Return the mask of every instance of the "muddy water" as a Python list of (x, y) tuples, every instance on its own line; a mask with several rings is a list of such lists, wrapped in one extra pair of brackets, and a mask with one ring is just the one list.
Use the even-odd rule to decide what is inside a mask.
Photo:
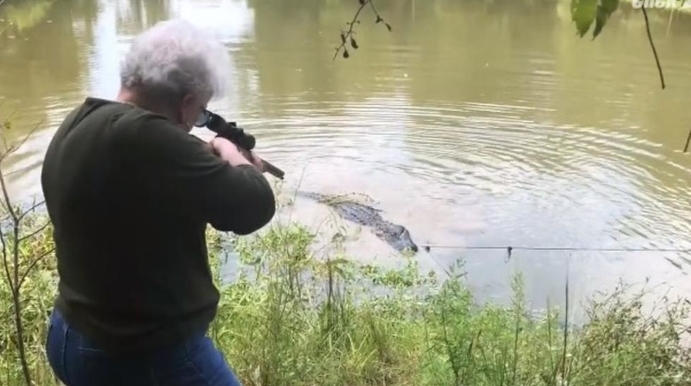
[[(691, 292), (687, 275), (691, 258), (679, 253), (515, 250), (507, 263), (505, 250), (472, 249), (487, 246), (595, 248), (690, 248), (691, 155), (681, 153), (690, 124), (691, 22), (653, 10), (649, 11), (668, 89), (662, 90), (640, 12), (630, 9), (617, 15), (596, 41), (576, 38), (566, 3), (543, 1), (379, 1), (378, 10), (394, 29), (390, 34), (368, 11), (356, 34), (361, 47), (347, 60), (332, 60), (340, 29), (355, 11), (355, 1), (125, 0), (95, 2), (70, 0), (52, 2), (35, 0), (20, 6), (0, 5), (1, 29), (14, 22), (0, 37), (0, 114), (15, 114), (9, 136), (16, 139), (36, 126), (38, 131), (8, 163), (13, 196), (23, 198), (40, 193), (39, 175), (44, 148), (66, 112), (88, 95), (113, 97), (118, 87), (118, 59), (136, 33), (159, 20), (181, 16), (216, 32), (233, 56), (234, 90), (211, 107), (258, 136), (260, 153), (288, 172), (282, 190), (302, 189), (327, 193), (359, 192), (373, 198), (388, 220), (407, 226), (418, 244), (432, 247), (417, 254), (423, 268), (443, 270), (459, 257), (465, 257), (469, 281), (483, 298), (506, 298), (509, 274), (516, 268), (524, 269), (528, 293), (538, 307), (549, 296), (555, 304), (562, 298), (567, 267), (576, 296), (609, 288), (620, 278), (686, 294)], [(365, 230), (345, 244), (356, 256), (391, 264), (397, 261), (390, 249)], [(321, 229), (330, 236), (328, 211), (319, 205), (301, 200), (279, 214)]]

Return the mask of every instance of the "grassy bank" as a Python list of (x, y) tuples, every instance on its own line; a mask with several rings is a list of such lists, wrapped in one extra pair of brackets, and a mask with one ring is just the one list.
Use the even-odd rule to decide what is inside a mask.
[[(670, 308), (662, 320), (641, 315), (639, 299), (618, 292), (600, 302), (590, 303), (590, 322), (576, 332), (561, 329), (562, 319), (555, 310), (537, 319), (523, 305), (520, 276), (514, 281), (515, 297), (512, 308), (476, 304), (464, 283), (461, 264), (450, 280), (442, 281), (418, 272), (413, 259), (407, 259), (402, 269), (386, 271), (354, 263), (336, 251), (327, 259), (316, 258), (310, 248), (314, 239), (308, 230), (296, 224), (271, 227), (258, 236), (223, 240), (217, 232), (208, 231), (213, 253), (212, 259), (222, 294), (219, 314), (211, 333), (246, 385), (522, 385), (691, 385), (691, 367), (687, 351), (680, 349), (680, 319), (686, 315), (682, 304)], [(36, 385), (55, 385), (43, 353), (47, 316), (55, 291), (55, 266), (52, 254), (36, 259), (52, 249), (49, 226), (29, 237), (43, 223), (40, 215), (24, 219), (27, 236), (18, 247), (19, 277), (31, 267), (19, 291), (24, 343), (30, 376)], [(5, 234), (9, 267), (0, 284), (0, 385), (24, 385), (14, 320), (13, 293), (6, 277), (14, 277), (12, 235)], [(241, 268), (232, 282), (222, 283), (219, 267), (229, 247), (238, 252)]]

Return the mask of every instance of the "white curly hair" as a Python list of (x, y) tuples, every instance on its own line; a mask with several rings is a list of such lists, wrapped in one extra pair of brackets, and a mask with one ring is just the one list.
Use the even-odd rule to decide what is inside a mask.
[(120, 70), (121, 84), (125, 88), (153, 95), (164, 96), (176, 100), (187, 94), (191, 94), (216, 99), (225, 95), (229, 86), (229, 78), (230, 58), (227, 50), (221, 43), (189, 22), (181, 19), (174, 19), (160, 22), (136, 37), (133, 41), (121, 64)]

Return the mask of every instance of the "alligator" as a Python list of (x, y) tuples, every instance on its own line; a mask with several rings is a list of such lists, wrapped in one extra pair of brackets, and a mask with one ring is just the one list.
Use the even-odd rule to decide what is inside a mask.
[(327, 205), (335, 210), (339, 216), (354, 223), (371, 228), (376, 236), (399, 252), (410, 250), (414, 252), (418, 252), (418, 247), (413, 241), (409, 232), (404, 226), (384, 220), (380, 214), (381, 210), (370, 206), (347, 199), (342, 196), (333, 196), (312, 192), (297, 191), (296, 196), (314, 200), (315, 201)]

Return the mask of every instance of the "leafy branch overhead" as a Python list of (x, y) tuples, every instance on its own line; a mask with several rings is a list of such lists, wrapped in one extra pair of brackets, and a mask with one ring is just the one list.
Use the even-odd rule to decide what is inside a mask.
[(576, 25), (578, 36), (583, 37), (589, 31), (594, 21), (596, 26), (593, 29), (593, 40), (601, 33), (602, 29), (614, 11), (616, 11), (619, 5), (619, 0), (571, 0), (571, 11), (572, 19)]
[[(571, 11), (572, 21), (576, 24), (577, 33), (580, 37), (584, 37), (592, 27), (592, 39), (597, 38), (601, 33), (604, 27), (614, 12), (619, 8), (620, 0), (571, 0)], [(383, 19), (376, 9), (373, 0), (358, 0), (359, 6), (351, 21), (346, 23), (348, 27), (347, 31), (341, 31), (340, 36), (341, 44), (335, 49), (334, 60), (342, 50), (342, 57), (346, 59), (350, 57), (350, 53), (347, 46), (354, 50), (360, 48), (354, 37), (354, 26), (360, 23), (360, 16), (362, 11), (369, 5), (376, 18), (374, 24), (383, 23), (390, 32), (392, 29), (391, 25)], [(645, 21), (647, 35), (651, 46), (658, 70), (663, 90), (665, 87), (665, 83), (661, 65), (653, 39), (650, 30), (649, 22), (645, 6), (645, 2), (639, 1), (641, 3), (640, 8)], [(681, 0), (685, 2), (690, 0)]]
[[(584, 37), (594, 23), (595, 23), (592, 34), (592, 40), (600, 35), (604, 26), (614, 12), (618, 9), (620, 0), (571, 0), (571, 10), (572, 20), (576, 25), (577, 33), (580, 37)], [(647, 35), (651, 46), (658, 70), (663, 90), (665, 86), (664, 77), (658, 55), (651, 35), (649, 22), (644, 2), (641, 2), (640, 8), (645, 21)]]
[(355, 33), (354, 28), (355, 24), (360, 24), (359, 18), (362, 11), (369, 5), (376, 18), (375, 20), (375, 24), (384, 23), (388, 31), (391, 32), (392, 28), (390, 24), (384, 20), (378, 12), (372, 0), (359, 0), (359, 6), (352, 20), (346, 23), (349, 27), (347, 31), (341, 31), (340, 35), (341, 43), (336, 49), (333, 60), (335, 60), (341, 50), (343, 51), (342, 56), (347, 59), (351, 56), (346, 46), (349, 44), (352, 49), (358, 49), (359, 46), (353, 35)]

